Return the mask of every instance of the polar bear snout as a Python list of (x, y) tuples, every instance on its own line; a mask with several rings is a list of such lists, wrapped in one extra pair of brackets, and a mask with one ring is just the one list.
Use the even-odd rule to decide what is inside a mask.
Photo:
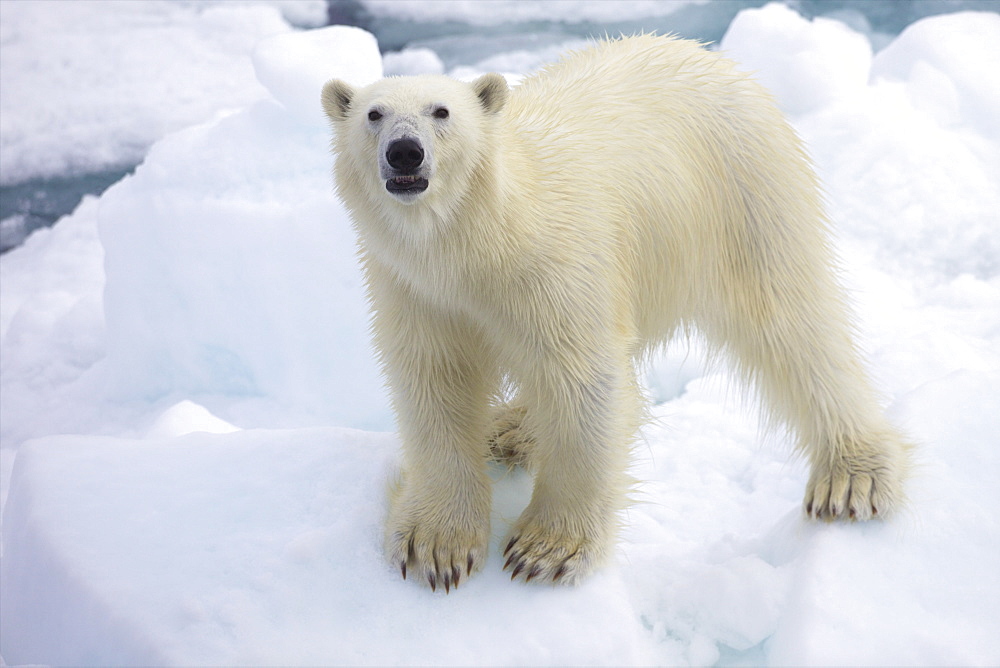
[(425, 172), (425, 152), (419, 140), (412, 137), (405, 137), (391, 141), (388, 145), (384, 155), (385, 164), (389, 167), (385, 184), (386, 190), (404, 201), (411, 200), (427, 189), (429, 182), (422, 172)]
[(422, 164), (424, 157), (424, 151), (420, 144), (417, 140), (410, 138), (402, 138), (389, 144), (386, 154), (386, 159), (389, 165), (394, 169), (404, 174), (409, 174)]

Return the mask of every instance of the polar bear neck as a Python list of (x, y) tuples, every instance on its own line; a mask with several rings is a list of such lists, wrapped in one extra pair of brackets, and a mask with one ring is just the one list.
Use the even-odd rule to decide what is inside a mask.
[[(449, 183), (448, 188), (463, 193), (461, 197), (442, 197), (432, 192), (418, 203), (406, 205), (381, 197), (351, 207), (363, 256), (391, 268), (398, 277), (426, 296), (452, 292), (456, 294), (474, 290), (474, 286), (501, 273), (499, 267), (510, 267), (512, 259), (523, 253), (522, 245), (530, 238), (513, 228), (520, 226), (520, 219), (507, 214), (512, 196), (510, 188), (500, 186), (511, 179), (507, 153), (495, 149), (490, 145), (477, 156), (470, 173), (458, 183)], [(482, 244), (483, 238), (492, 240), (490, 244)]]

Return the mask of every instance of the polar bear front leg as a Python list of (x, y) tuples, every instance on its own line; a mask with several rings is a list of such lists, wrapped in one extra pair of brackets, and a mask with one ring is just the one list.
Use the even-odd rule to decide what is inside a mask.
[(431, 309), (409, 294), (396, 301), (390, 293), (375, 301), (382, 309), (375, 314), (376, 344), (382, 354), (402, 442), (402, 473), (390, 494), (388, 516), (385, 531), (385, 549), (388, 561), (399, 569), (404, 579), (414, 576), (434, 589), (442, 585), (446, 591), (484, 566), (488, 548), (491, 499), (491, 484), (487, 475), (489, 412), (488, 399), (493, 388), (488, 355), (475, 328), (455, 316)]
[(386, 526), (385, 545), (387, 560), (399, 569), (404, 580), (410, 575), (426, 582), (434, 591), (440, 585), (447, 591), (482, 568), (486, 558), (489, 535), (490, 482), (473, 472), (457, 475), (450, 480), (429, 482), (421, 474), (409, 468), (390, 495), (390, 509)]
[(569, 371), (522, 385), (530, 407), (525, 416), (526, 427), (534, 437), (531, 464), (536, 473), (532, 499), (514, 526), (505, 545), (505, 568), (511, 572), (512, 580), (522, 575), (526, 581), (545, 580), (570, 584), (575, 583), (606, 561), (611, 554), (619, 522), (618, 512), (625, 506), (629, 480), (626, 474), (630, 441), (638, 424), (639, 398), (628, 364), (610, 372), (595, 368), (589, 377), (573, 377)]
[(447, 360), (417, 360), (419, 353), (409, 360), (408, 381), (394, 383), (393, 392), (403, 446), (402, 474), (391, 494), (385, 537), (387, 560), (399, 568), (404, 579), (410, 574), (428, 583), (433, 590), (442, 585), (446, 591), (482, 567), (487, 555), (491, 498), (491, 486), (486, 473), (487, 451), (485, 444), (487, 427), (486, 394), (483, 389), (482, 376), (477, 369)]

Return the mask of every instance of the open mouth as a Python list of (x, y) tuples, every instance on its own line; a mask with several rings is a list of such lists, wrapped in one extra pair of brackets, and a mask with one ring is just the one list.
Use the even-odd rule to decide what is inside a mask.
[(429, 184), (427, 179), (415, 176), (398, 176), (387, 180), (385, 185), (387, 190), (392, 193), (420, 193), (427, 189)]

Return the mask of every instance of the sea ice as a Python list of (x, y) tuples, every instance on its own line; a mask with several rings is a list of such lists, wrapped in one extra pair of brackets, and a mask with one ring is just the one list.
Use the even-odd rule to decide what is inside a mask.
[[(366, 309), (350, 223), (332, 188), (329, 130), (313, 112), (324, 77), (374, 77), (382, 65), (368, 36), (355, 30), (283, 37), (257, 50), (257, 73), (269, 82), (234, 108), (157, 141), (139, 170), (0, 259), (0, 471), (4, 503), (0, 573), (0, 652), (7, 663), (310, 664), (995, 664), (1000, 662), (1000, 577), (996, 568), (1000, 414), (1000, 231), (993, 222), (999, 208), (995, 93), (975, 77), (1000, 41), (996, 16), (968, 13), (922, 20), (875, 56), (846, 28), (770, 6), (742, 14), (725, 38), (732, 54), (771, 81), (811, 151), (827, 189), (835, 240), (859, 319), (860, 339), (891, 415), (917, 442), (909, 509), (891, 522), (856, 525), (809, 524), (800, 513), (807, 468), (790, 455), (785, 435), (762, 432), (757, 414), (721, 366), (703, 365), (696, 335), (691, 354), (681, 340), (654, 361), (648, 373), (652, 417), (635, 446), (633, 473), (640, 481), (613, 563), (575, 590), (513, 583), (500, 571), (499, 539), (530, 497), (530, 476), (494, 469), (493, 541), (486, 570), (447, 596), (401, 579), (380, 553), (386, 486), (396, 473), (398, 442), (390, 431), (393, 424), (368, 340)], [(830, 76), (810, 79), (801, 59)], [(99, 59), (105, 54), (93, 44), (80, 52)]]

